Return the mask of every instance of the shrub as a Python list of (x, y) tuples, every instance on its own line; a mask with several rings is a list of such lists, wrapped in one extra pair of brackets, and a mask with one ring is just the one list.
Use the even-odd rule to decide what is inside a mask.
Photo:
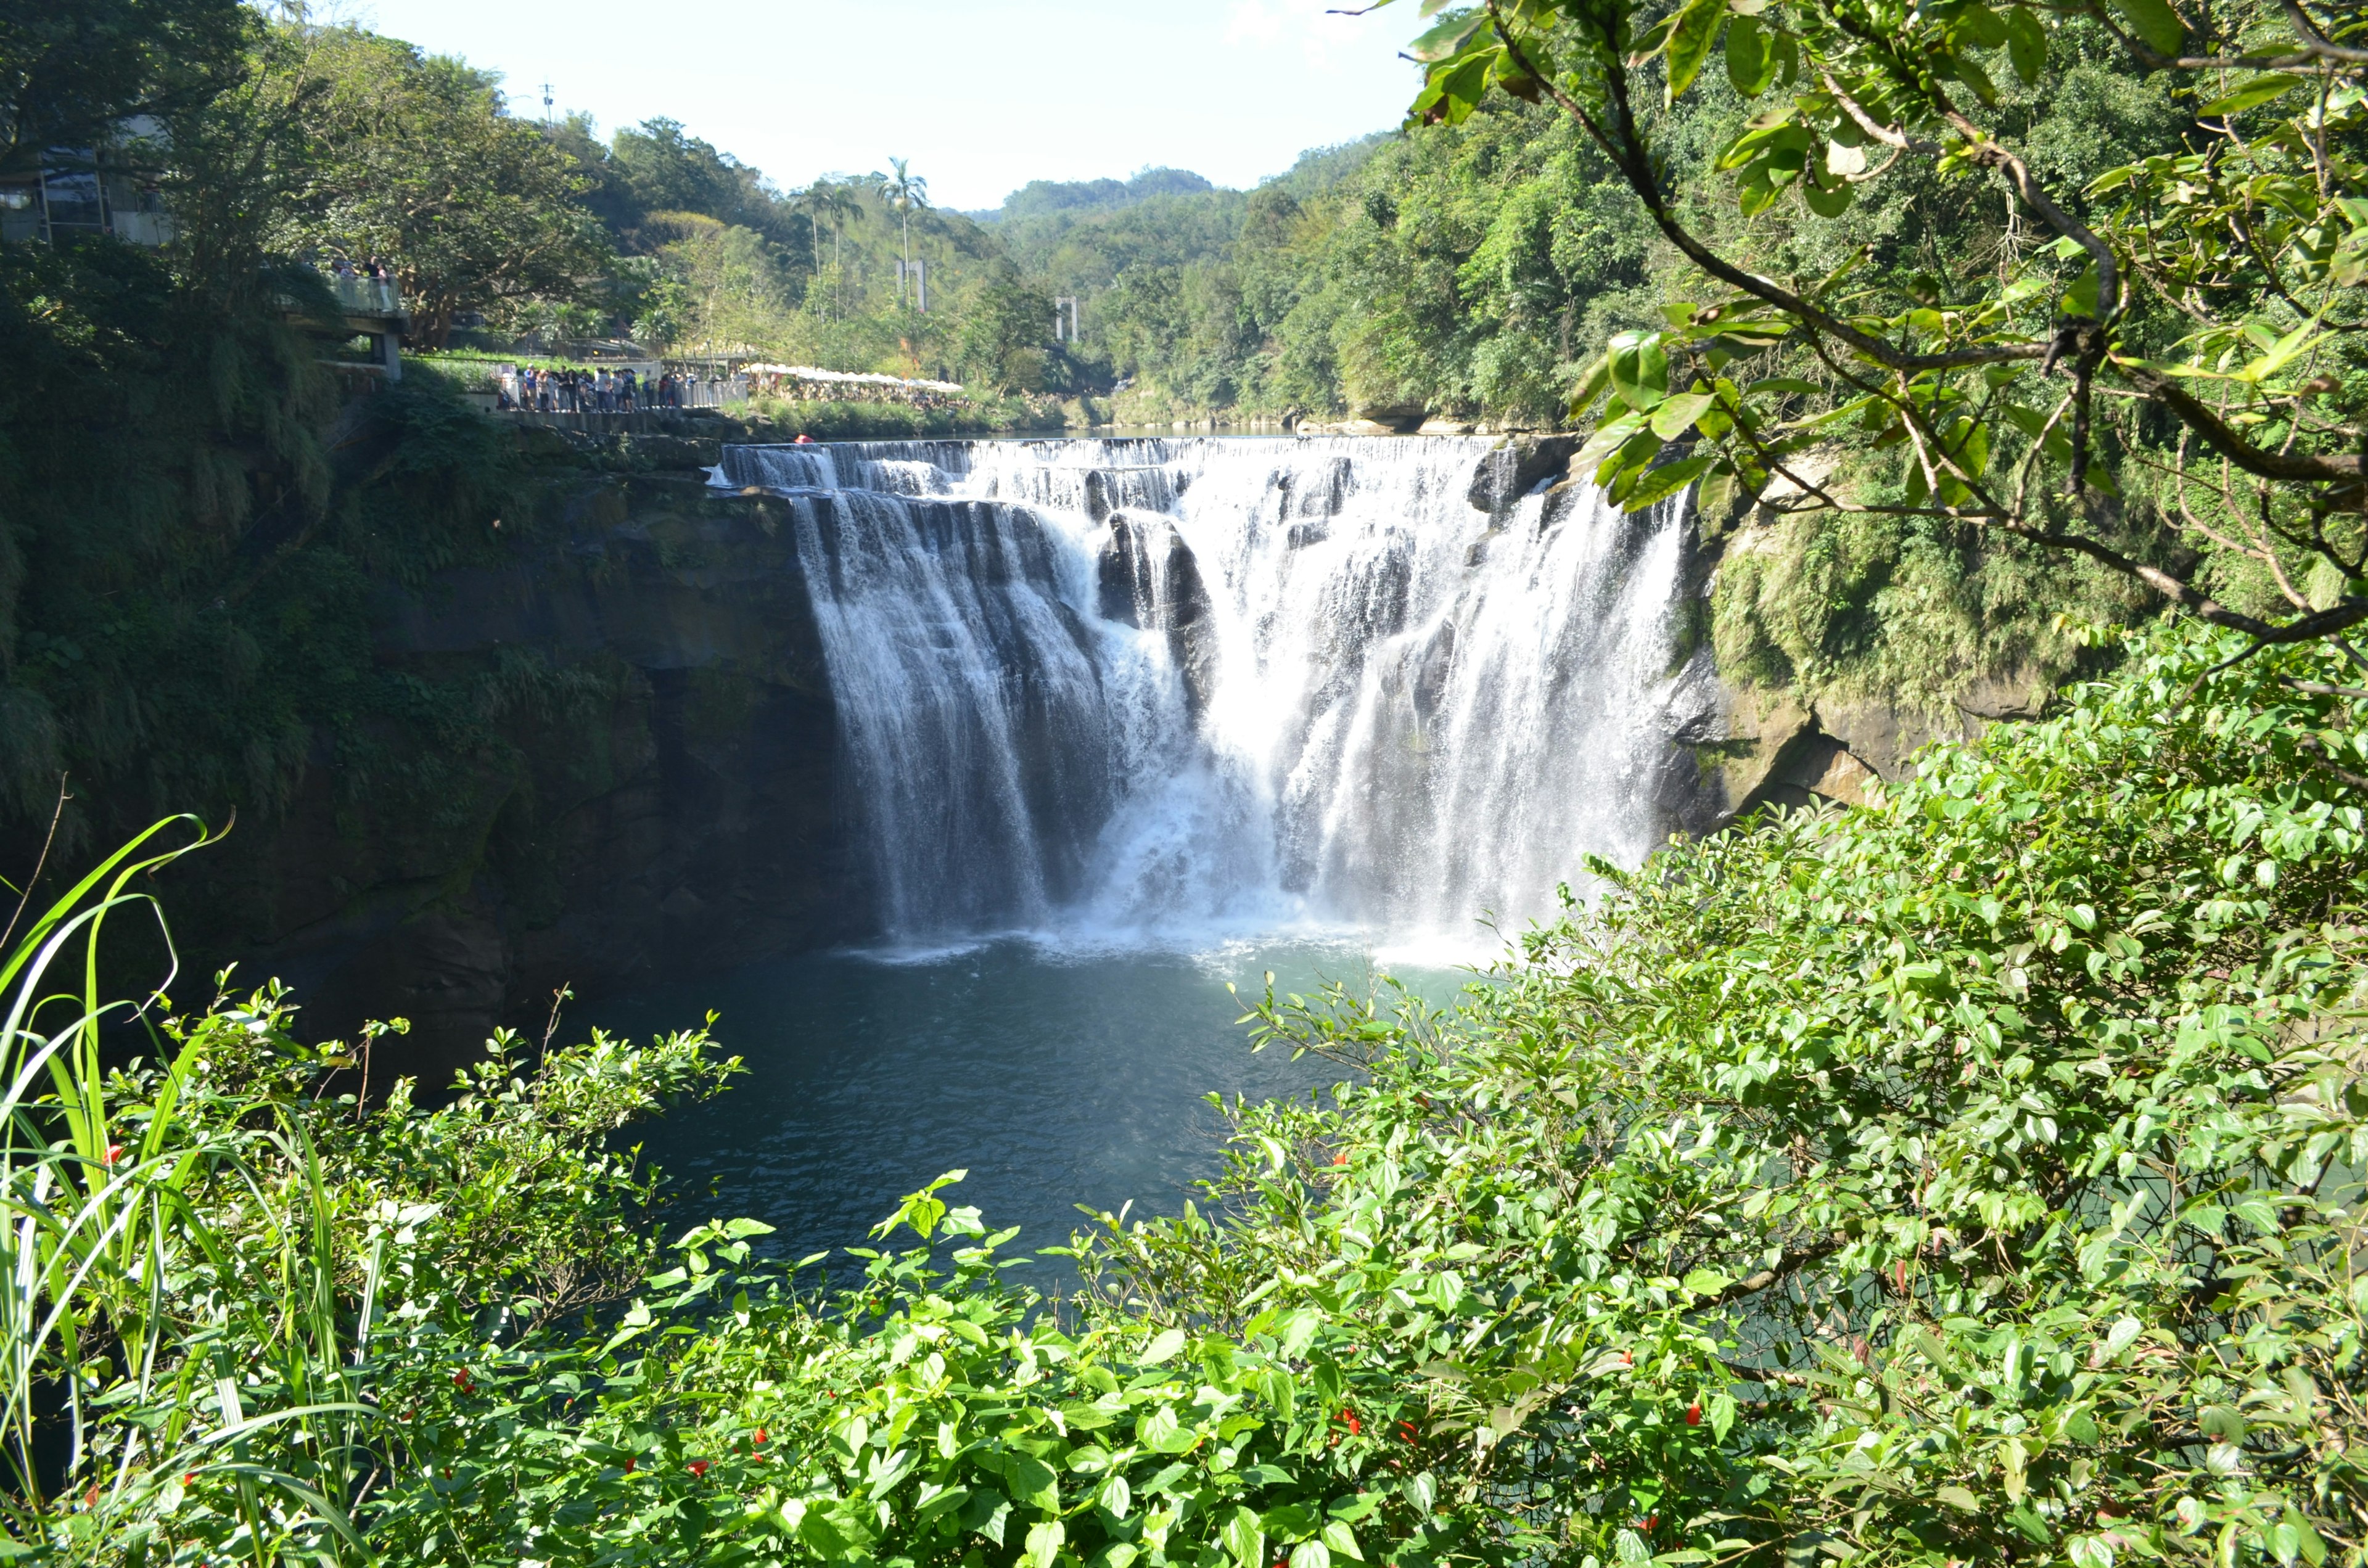
[[(766, 1255), (751, 1221), (700, 1224), (628, 1302), (602, 1303), (655, 1253), (640, 1208), (652, 1178), (600, 1142), (621, 1120), (728, 1074), (697, 1034), (635, 1053), (604, 1040), (529, 1068), (507, 1039), (448, 1110), (322, 1096), (325, 1060), (290, 1043), (277, 992), (160, 1028), (165, 1064), (104, 1076), (75, 1034), (13, 1037), (20, 1064), (61, 1063), (46, 1093), (16, 1077), (10, 1334), (17, 1539), (109, 1561), (308, 1556), (426, 1562), (928, 1562), (1332, 1568), (1333, 1562), (2029, 1562), (2363, 1561), (2362, 1125), (2358, 896), (2368, 844), (2359, 690), (2318, 648), (2235, 653), (2216, 639), (2161, 631), (2051, 720), (1924, 754), (1918, 777), (1861, 809), (1796, 813), (1665, 853), (1546, 928), (1445, 1013), (1400, 998), (1266, 996), (1247, 1018), (1260, 1047), (1328, 1052), (1362, 1070), (1326, 1101), (1233, 1107), (1234, 1136), (1205, 1204), (1169, 1219), (1102, 1221), (1069, 1244), (1085, 1288), (1051, 1302), (1002, 1279), (1011, 1238), (931, 1188), (905, 1201), (848, 1284)], [(69, 1390), (77, 1438), (60, 1482), (42, 1469), (44, 1390)], [(28, 1331), (53, 1305), (71, 1332)]]

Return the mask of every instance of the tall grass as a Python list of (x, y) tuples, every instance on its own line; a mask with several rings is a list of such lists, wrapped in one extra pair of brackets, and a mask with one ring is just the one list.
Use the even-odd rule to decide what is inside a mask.
[[(236, 1007), (213, 1009), (205, 1028), (176, 1037), (156, 1028), (172, 972), (138, 1002), (109, 1001), (100, 957), (107, 924), (125, 916), (164, 919), (143, 880), (210, 839), (201, 823), (180, 817), (154, 824), (33, 917), (0, 962), (6, 1020), (0, 1027), (0, 1190), (6, 1207), (5, 1280), (0, 1280), (0, 1511), (16, 1550), (69, 1562), (173, 1552), (158, 1526), (199, 1483), (231, 1490), (240, 1517), (238, 1555), (263, 1564), (293, 1545), (316, 1562), (368, 1559), (347, 1514), (370, 1469), (368, 1436), (378, 1417), (364, 1386), (382, 1242), (373, 1244), (359, 1279), (359, 1311), (340, 1317), (335, 1197), (306, 1123), (269, 1093), (243, 1091), (202, 1072), (206, 1054), (243, 1023)], [(109, 1070), (102, 1047), (127, 1035), (171, 1048), (146, 1072)]]

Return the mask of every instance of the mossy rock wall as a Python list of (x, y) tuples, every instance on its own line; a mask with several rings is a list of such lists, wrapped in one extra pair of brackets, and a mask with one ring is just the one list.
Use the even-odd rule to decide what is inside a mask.
[(245, 975), (277, 974), (296, 986), (313, 1034), (336, 1035), (372, 1017), (411, 1020), (401, 1067), (439, 1080), (498, 1024), (536, 1025), (563, 984), (583, 997), (857, 937), (871, 918), (837, 803), (837, 725), (785, 501), (716, 494), (691, 473), (575, 473), (550, 478), (545, 524), (502, 564), (446, 570), (414, 591), (386, 587), (375, 633), (380, 662), (428, 677), (477, 676), (504, 744), (428, 800), (347, 804), (332, 770), (317, 768), (285, 817), (241, 835), (235, 853), (195, 857), (170, 903), (204, 955), (239, 956)]

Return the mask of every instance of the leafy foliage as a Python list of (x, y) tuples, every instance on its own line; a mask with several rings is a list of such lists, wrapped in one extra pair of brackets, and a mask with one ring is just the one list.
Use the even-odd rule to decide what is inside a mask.
[(1251, 1012), (1259, 1045), (1328, 1052), (1362, 1069), (1326, 1103), (1243, 1105), (1210, 1206), (1163, 1220), (1107, 1217), (1069, 1244), (1086, 1289), (1050, 1303), (1003, 1280), (1010, 1240), (931, 1187), (879, 1228), (913, 1233), (837, 1286), (759, 1251), (752, 1221), (695, 1225), (623, 1308), (571, 1316), (654, 1256), (632, 1215), (649, 1179), (617, 1156), (575, 1164), (618, 1121), (728, 1073), (692, 1035), (638, 1054), (601, 1040), (529, 1069), (506, 1040), (446, 1112), (319, 1096), (320, 1074), (355, 1062), (293, 1047), (275, 993), (165, 1027), (163, 1063), (105, 1075), (85, 1059), (17, 1103), (17, 1195), (95, 1165), (146, 1205), (139, 1323), (170, 1328), (138, 1361), (105, 1359), (125, 1275), (35, 1270), (83, 1335), (18, 1341), (18, 1366), (78, 1379), (90, 1425), (71, 1473), (20, 1497), (15, 1528), (101, 1559), (353, 1554), (345, 1531), (403, 1562), (1023, 1562), (1037, 1565), (1793, 1562), (2362, 1562), (2362, 1115), (2358, 903), (2368, 864), (2360, 703), (2322, 654), (2293, 647), (2219, 668), (2235, 635), (2163, 631), (2051, 721), (1926, 754), (1918, 777), (1856, 812), (1804, 812), (1664, 855), (1547, 929), (1446, 1013), (1403, 1000), (1269, 995)]
[(425, 56), (409, 46), (351, 28), (296, 28), (284, 56), (309, 91), (307, 187), (280, 219), (279, 243), (293, 255), (330, 248), (360, 258), (387, 257), (417, 321), (415, 330), (430, 347), (443, 347), (457, 313), (466, 307), (495, 308), (541, 296), (568, 297), (606, 261), (607, 246), (598, 223), (576, 199), (584, 188), (570, 160), (535, 128), (507, 117), (495, 79), (448, 57)]
[[(1415, 116), (1460, 123), (1493, 88), (1560, 108), (1594, 142), (1656, 229), (1713, 291), (1664, 305), (1668, 325), (1616, 335), (1573, 402), (1575, 410), (1608, 394), (1610, 410), (1585, 454), (1613, 495), (1640, 507), (1699, 480), (1711, 512), (1736, 495), (1773, 496), (1781, 509), (1942, 517), (2085, 557), (2149, 586), (2203, 619), (2270, 640), (2325, 635), (2368, 617), (2368, 597), (2344, 597), (2360, 570), (2363, 491), (2351, 373), (2362, 245), (2363, 95), (2351, 13), (2227, 4), (2189, 19), (2158, 0), (2068, 6), (1731, 5), (1725, 0), (1633, 7), (1620, 0), (1496, 0), (1443, 13), (1414, 48), (1429, 67)], [(1854, 256), (1820, 274), (1755, 269), (1761, 259), (1698, 229), (1675, 195), (1642, 105), (1653, 85), (1672, 105), (1695, 89), (1722, 39), (1727, 85), (1770, 106), (1727, 139), (1713, 161), (1748, 221), (1795, 195), (1812, 222), (1838, 220), (1897, 165), (1932, 167), (1943, 181), (1995, 181), (2051, 242), (2007, 244), (1989, 278), (1862, 274)], [(2032, 86), (2091, 28), (2111, 37), (2125, 74), (2168, 72), (2196, 123), (2134, 162), (2072, 182), (2028, 158), (2001, 76)], [(2278, 585), (2283, 615), (2231, 608), (2120, 539), (2124, 489), (2105, 466), (2126, 451), (2161, 520), (2264, 569)], [(1905, 455), (1895, 495), (1839, 494), (1807, 460), (1845, 430)], [(2337, 589), (2315, 601), (2294, 580), (2318, 566)], [(1664, 460), (1664, 445), (1683, 437), (1702, 445)]]

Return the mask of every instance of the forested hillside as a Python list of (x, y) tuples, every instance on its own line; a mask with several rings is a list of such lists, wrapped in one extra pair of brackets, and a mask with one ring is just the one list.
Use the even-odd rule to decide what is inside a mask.
[[(1632, 106), (1667, 206), (1656, 216), (1611, 142), (1539, 94), (1477, 91), (1239, 192), (1171, 168), (1084, 184), (1026, 183), (983, 219), (943, 210), (911, 164), (786, 187), (669, 119), (617, 129), (521, 119), (483, 71), (352, 27), (300, 24), (190, 0), (167, 67), (130, 51), (72, 100), (27, 95), (8, 158), (29, 168), (40, 147), (104, 141), (117, 108), (150, 109), (170, 126), (174, 154), (145, 173), (176, 210), (182, 242), (160, 254), (81, 244), (0, 249), (9, 289), (18, 580), (48, 584), (24, 619), (6, 697), (15, 808), (32, 812), (63, 767), (115, 768), (165, 717), (141, 718), (114, 675), (161, 649), (110, 573), (205, 556), (261, 564), (256, 588), (222, 593), (210, 564), (175, 637), (323, 566), (334, 516), (384, 507), (392, 483), (419, 485), (432, 507), (494, 514), (474, 434), (393, 402), (374, 417), (439, 434), (433, 463), (393, 459), (366, 498), (337, 488), (370, 447), (324, 439), (330, 390), (306, 367), (281, 301), (324, 301), (309, 271), (337, 256), (390, 267), (425, 346), (626, 338), (680, 356), (740, 355), (965, 380), (978, 393), (1108, 394), (1116, 418), (1440, 419), (1523, 429), (1627, 418), (1605, 480), (1634, 506), (1702, 473), (1705, 531), (1743, 524), (1719, 575), (1711, 626), (1730, 679), (1943, 709), (1969, 681), (2008, 670), (2044, 679), (2078, 658), (2063, 617), (2123, 620), (2158, 603), (2160, 573), (2239, 618), (2334, 605), (2359, 564), (2244, 500), (2163, 483), (2187, 460), (2174, 426), (2126, 400), (2100, 406), (2080, 471), (2106, 510), (2078, 549), (2039, 526), (1990, 527), (1927, 474), (1912, 424), (1816, 400), (1850, 381), (1797, 335), (1778, 345), (1769, 395), (1805, 398), (1776, 474), (1765, 452), (1641, 478), (1668, 439), (1742, 441), (1724, 413), (1699, 430), (1654, 414), (1670, 390), (1605, 395), (1615, 338), (1669, 375), (1726, 362), (1741, 342), (1697, 322), (1700, 266), (1669, 234), (1853, 309), (1861, 298), (1930, 312), (1968, 298), (2023, 311), (2073, 279), (2078, 250), (2000, 177), (1922, 155), (1877, 161), (1848, 117), (1807, 185), (1769, 158), (1762, 124), (1783, 56), (1738, 53)], [(2147, 65), (2109, 19), (2074, 14), (2013, 35), (2011, 68), (1980, 77), (1985, 113), (2027, 177), (2082, 211), (2126, 210), (2131, 173), (2212, 145), (2192, 85)], [(2246, 387), (2238, 347), (2289, 344), (2276, 368), (2330, 396), (2351, 383), (2351, 305), (2340, 287), (2304, 312), (2241, 255), (2161, 255), (2129, 274), (2157, 282), (2134, 314), (2165, 353), (2201, 321), (2194, 376)], [(221, 738), (174, 749), (212, 790), (268, 808), (320, 731), (288, 699), (209, 695)], [(2294, 100), (2228, 98), (2269, 140), (2327, 162), (2313, 196), (2275, 243), (2326, 257), (2316, 288), (2359, 272), (2341, 157), (2358, 111), (2341, 90), (2328, 97), (2325, 130), (2280, 116)], [(143, 452), (108, 514), (131, 543), (91, 548), (107, 530), (42, 524), (105, 452)], [(2068, 452), (2069, 416), (2004, 403), (1950, 415), (1985, 431), (1981, 453)], [(406, 522), (352, 535), (381, 570), (398, 568)], [(283, 668), (250, 627), (230, 667)], [(1053, 300), (1078, 299), (1081, 338), (1056, 336)], [(155, 397), (160, 384), (220, 388), (211, 401)], [(1736, 187), (1733, 162), (1758, 147), (1758, 186)], [(1976, 397), (2012, 403), (1995, 367)], [(449, 555), (450, 530), (430, 530), (419, 548)]]
[[(0, 849), (50, 878), (0, 933), (0, 1557), (43, 1564), (1134, 1568), (2123, 1567), (2368, 1568), (2368, 17), (2340, 0), (1508, 0), (1403, 17), (1425, 72), (1404, 133), (1315, 155), (1258, 190), (1029, 187), (991, 224), (935, 210), (915, 167), (787, 193), (670, 121), (616, 131), (522, 121), (467, 63), (222, 0), (91, 0), (0, 10), (0, 191), (64, 159), (171, 217), (166, 244), (65, 232), (0, 243)], [(438, 1105), (390, 1068), (396, 1026), (309, 1039), (277, 982), (181, 975), (118, 946), (205, 855), (268, 884), (257, 822), (320, 804), (291, 861), (366, 838), (417, 899), (461, 901), (546, 804), (633, 744), (617, 662), (454, 639), (392, 657), (382, 631), (439, 573), (472, 579), (443, 622), (475, 637), (564, 571), (606, 595), (653, 559), (712, 569), (730, 523), (770, 551), (746, 575), (786, 584), (777, 497), (709, 497), (699, 439), (660, 430), (674, 477), (635, 473), (638, 448), (482, 417), (429, 378), (360, 388), (323, 355), (347, 330), (322, 263), (382, 262), (429, 341), (616, 335), (1053, 388), (1126, 379), (1134, 409), (1465, 417), (1574, 430), (1491, 455), (1486, 476), (1568, 474), (1556, 508), (1486, 514), (1594, 550), (1645, 507), (1716, 585), (1708, 609), (1726, 680), (1943, 704), (1986, 668), (2036, 668), (2047, 712), (1931, 750), (1858, 804), (1772, 813), (1615, 867), (1442, 1009), (1387, 988), (1248, 999), (1253, 1042), (1340, 1067), (1329, 1094), (1230, 1107), (1222, 1170), (1180, 1214), (1092, 1214), (1024, 1287), (1013, 1243), (944, 1178), (910, 1196), (827, 1277), (730, 1214), (666, 1224), (629, 1124), (727, 1086), (741, 1064), (697, 1030), (646, 1045), (499, 1036)], [(674, 667), (675, 716), (760, 711), (746, 688)], [(688, 519), (630, 520), (623, 475), (664, 486)], [(567, 846), (650, 835), (645, 797)], [(1083, 342), (1051, 337), (1053, 294), (1085, 297)], [(744, 618), (766, 631), (814, 611), (785, 592)], [(205, 812), (114, 838), (152, 804)], [(794, 775), (748, 814), (821, 795)], [(929, 309), (888, 263), (928, 263)]]

